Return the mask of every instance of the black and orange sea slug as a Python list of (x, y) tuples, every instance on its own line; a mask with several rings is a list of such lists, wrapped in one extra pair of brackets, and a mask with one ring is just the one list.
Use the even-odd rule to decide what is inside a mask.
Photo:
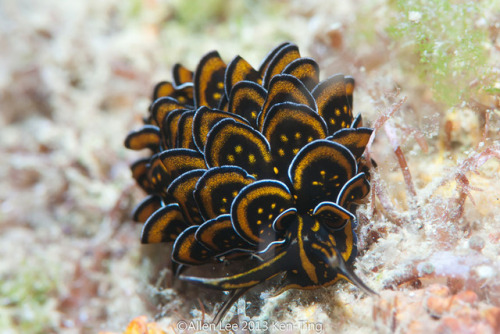
[(173, 67), (173, 82), (159, 82), (154, 90), (152, 104), (141, 128), (130, 133), (125, 140), (126, 147), (134, 150), (149, 149), (152, 154), (135, 162), (131, 167), (133, 176), (139, 185), (148, 195), (136, 208), (133, 214), (135, 220), (144, 224), (141, 239), (143, 243), (173, 243), (172, 260), (177, 274), (188, 267), (226, 261), (230, 263), (242, 262), (242, 272), (224, 277), (210, 278), (179, 275), (181, 279), (208, 287), (233, 291), (213, 321), (218, 322), (233, 303), (253, 286), (277, 276), (279, 293), (291, 288), (306, 289), (329, 286), (341, 279), (347, 280), (368, 293), (373, 293), (351, 270), (357, 251), (355, 210), (358, 204), (370, 191), (369, 177), (363, 154), (373, 130), (363, 126), (360, 113), (354, 118), (352, 109), (354, 78), (338, 74), (319, 82), (319, 67), (313, 59), (300, 56), (297, 46), (291, 43), (283, 43), (270, 52), (257, 70), (238, 55), (227, 65), (215, 51), (206, 54), (199, 63), (194, 73), (179, 64)]

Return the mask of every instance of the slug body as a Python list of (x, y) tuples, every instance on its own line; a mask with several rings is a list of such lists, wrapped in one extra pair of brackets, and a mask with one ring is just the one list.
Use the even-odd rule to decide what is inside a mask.
[(250, 288), (280, 274), (279, 292), (292, 288), (308, 289), (331, 285), (341, 279), (349, 281), (368, 293), (373, 293), (350, 269), (356, 256), (356, 207), (370, 191), (368, 171), (362, 155), (373, 130), (362, 126), (361, 114), (354, 119), (352, 109), (353, 78), (339, 74), (320, 82), (318, 65), (313, 59), (301, 57), (296, 45), (285, 42), (270, 52), (257, 70), (237, 55), (227, 66), (216, 51), (204, 55), (194, 73), (179, 65), (174, 66), (173, 83), (161, 82), (155, 88), (149, 114), (143, 127), (130, 133), (125, 140), (126, 147), (136, 150), (149, 148), (153, 155), (135, 162), (131, 167), (133, 176), (141, 188), (150, 195), (134, 209), (134, 220), (144, 223), (141, 239), (143, 243), (173, 242), (172, 260), (178, 266), (177, 273), (186, 267), (214, 262), (254, 260), (244, 272), (219, 278), (206, 278), (180, 275), (181, 279), (221, 290), (233, 290), (232, 294), (215, 319), (220, 320), (231, 304)]

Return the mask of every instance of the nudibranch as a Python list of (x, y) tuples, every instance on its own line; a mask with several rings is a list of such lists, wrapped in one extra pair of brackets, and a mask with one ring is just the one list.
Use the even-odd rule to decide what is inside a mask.
[(152, 155), (134, 162), (130, 169), (138, 185), (149, 195), (134, 209), (133, 218), (143, 224), (141, 243), (173, 243), (172, 260), (177, 274), (188, 267), (225, 261), (232, 263), (242, 260), (242, 272), (223, 277), (213, 278), (180, 275), (181, 279), (208, 287), (233, 291), (214, 320), (218, 323), (231, 305), (250, 288), (279, 275), (279, 292), (292, 288), (309, 289), (331, 285), (341, 279), (349, 281), (367, 293), (374, 293), (353, 273), (352, 266), (357, 253), (355, 209), (370, 191), (368, 168), (363, 154), (373, 130), (362, 125), (361, 115), (353, 116), (353, 77), (336, 74), (320, 82), (318, 64), (311, 58), (301, 57), (297, 46), (291, 43), (283, 43), (270, 52), (256, 70), (239, 55), (226, 65), (216, 50), (206, 54), (193, 72), (178, 63), (173, 69), (173, 82), (161, 82), (156, 85), (149, 111), (143, 126), (126, 137), (125, 147), (135, 150), (149, 149)]

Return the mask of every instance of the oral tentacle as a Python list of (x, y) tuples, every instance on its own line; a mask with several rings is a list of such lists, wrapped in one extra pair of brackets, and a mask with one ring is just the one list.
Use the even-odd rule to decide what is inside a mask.
[(220, 290), (230, 290), (235, 289), (250, 288), (277, 275), (285, 270), (289, 269), (291, 263), (293, 263), (288, 251), (282, 251), (267, 261), (245, 272), (227, 277), (215, 278), (205, 278), (193, 276), (187, 276), (181, 275), (180, 279), (193, 283)]
[(247, 292), (250, 288), (241, 288), (232, 291), (228, 299), (224, 302), (212, 321), (213, 324), (218, 325), (220, 322), (224, 317), (235, 302)]
[(379, 295), (369, 287), (351, 270), (347, 267), (340, 253), (336, 250), (337, 253), (336, 260), (331, 261), (337, 266), (337, 269), (341, 275), (346, 276), (344, 278), (364, 292), (369, 295)]

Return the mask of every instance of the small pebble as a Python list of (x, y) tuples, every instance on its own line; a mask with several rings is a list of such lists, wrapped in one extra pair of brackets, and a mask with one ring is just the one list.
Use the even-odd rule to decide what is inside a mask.
[(469, 248), (480, 252), (484, 247), (485, 246), (485, 242), (483, 238), (479, 236), (475, 235), (469, 239)]
[(474, 304), (478, 302), (478, 297), (476, 293), (472, 291), (468, 290), (464, 291), (462, 291), (458, 293), (452, 297), (453, 301), (452, 302), (453, 304), (458, 303), (463, 303)]
[(436, 296), (443, 297), (447, 297), (450, 295), (450, 291), (448, 287), (444, 285), (438, 284), (432, 284), (434, 285), (430, 285), (426, 290), (427, 293)]
[(449, 298), (440, 297), (436, 296), (429, 296), (425, 302), (425, 306), (429, 314), (434, 317), (441, 317), (444, 313), (448, 311), (451, 304), (451, 299)]
[(496, 333), (500, 332), (500, 308), (498, 307), (492, 307), (483, 311), (483, 315), (486, 320), (495, 331)]
[(433, 264), (428, 262), (424, 262), (419, 269), (423, 274), (428, 275), (432, 274), (435, 270), (435, 268)]

